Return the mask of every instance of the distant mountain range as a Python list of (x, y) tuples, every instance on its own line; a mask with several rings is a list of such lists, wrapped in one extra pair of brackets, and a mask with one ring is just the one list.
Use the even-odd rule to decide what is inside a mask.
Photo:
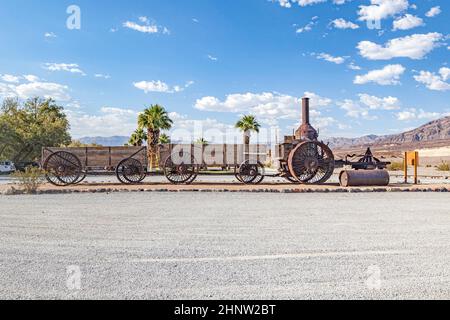
[(327, 138), (326, 141), (330, 146), (332, 148), (350, 148), (360, 146), (373, 146), (394, 145), (398, 145), (430, 142), (448, 140), (450, 146), (450, 117), (445, 117), (428, 123), (420, 127), (410, 131), (398, 134), (381, 136), (371, 135), (358, 138)]
[[(449, 140), (449, 146), (450, 144), (450, 117), (445, 117), (428, 123), (416, 129), (406, 132), (400, 134), (380, 136), (374, 135), (369, 135), (357, 138), (328, 138), (324, 141), (330, 144), (331, 149), (343, 149), (364, 146), (374, 146), (412, 144), (417, 143)], [(122, 146), (128, 142), (129, 137), (124, 136), (114, 136), (110, 137), (86, 137), (79, 139), (82, 143), (89, 144), (95, 143), (96, 144), (106, 146)]]
[(81, 143), (86, 144), (95, 144), (103, 146), (123, 146), (128, 142), (129, 138), (130, 137), (122, 136), (113, 136), (111, 137), (84, 137), (80, 139), (78, 139)]

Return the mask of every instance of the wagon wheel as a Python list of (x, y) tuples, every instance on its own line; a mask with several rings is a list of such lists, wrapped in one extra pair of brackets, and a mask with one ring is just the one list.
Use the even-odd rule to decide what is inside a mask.
[(299, 144), (289, 155), (288, 164), (289, 171), (292, 177), (302, 183), (315, 184), (320, 184), (325, 182), (330, 178), (334, 171), (334, 156), (329, 147), (322, 143), (315, 141), (305, 142)]
[[(196, 178), (198, 174), (199, 170), (199, 166), (193, 163), (193, 161), (186, 161), (180, 158), (180, 161), (174, 161), (174, 155), (171, 155), (165, 160), (163, 170), (166, 177), (172, 184), (189, 184), (193, 182)], [(193, 159), (189, 154), (183, 154), (186, 156), (183, 158)]]
[(85, 180), (87, 176), (87, 173), (83, 171), (80, 176), (74, 183), (75, 184), (79, 184)]
[(292, 183), (297, 184), (299, 183), (299, 181), (290, 175), (288, 175), (284, 176), (285, 179)]
[(239, 167), (236, 177), (239, 181), (245, 184), (258, 184), (262, 182), (264, 178), (264, 166), (259, 162), (255, 164), (251, 164), (249, 160), (245, 160)]
[(43, 167), (46, 173), (46, 178), (48, 182), (54, 185), (59, 186), (66, 186), (74, 184), (78, 182), (82, 173), (82, 166), (81, 162), (78, 157), (71, 153), (62, 151), (51, 154), (45, 161)]
[(122, 160), (116, 168), (116, 175), (119, 181), (124, 184), (137, 184), (143, 181), (146, 176), (145, 170), (141, 162), (133, 158)]

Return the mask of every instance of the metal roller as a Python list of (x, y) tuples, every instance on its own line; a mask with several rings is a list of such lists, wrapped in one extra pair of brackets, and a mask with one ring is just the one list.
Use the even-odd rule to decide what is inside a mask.
[(385, 186), (389, 185), (390, 177), (388, 171), (384, 170), (347, 170), (341, 172), (340, 177), (340, 183), (342, 187), (361, 186)]

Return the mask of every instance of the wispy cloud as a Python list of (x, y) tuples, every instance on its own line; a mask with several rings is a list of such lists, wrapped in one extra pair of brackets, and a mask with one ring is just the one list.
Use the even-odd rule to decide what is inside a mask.
[(133, 22), (131, 21), (127, 21), (123, 23), (123, 27), (131, 29), (142, 33), (153, 34), (161, 33), (164, 34), (170, 34), (170, 32), (168, 28), (163, 26), (158, 25), (145, 16), (142, 16), (138, 18), (138, 19), (140, 23)]
[(43, 67), (44, 69), (55, 72), (56, 71), (63, 71), (78, 74), (80, 74), (84, 76), (86, 75), (80, 68), (78, 64), (72, 63), (45, 63)]
[(142, 90), (146, 93), (152, 92), (165, 93), (176, 93), (181, 92), (188, 88), (194, 84), (194, 81), (188, 81), (185, 85), (181, 86), (182, 85), (177, 85), (171, 86), (164, 82), (160, 80), (153, 80), (149, 81), (145, 81), (135, 82), (132, 84), (138, 89)]

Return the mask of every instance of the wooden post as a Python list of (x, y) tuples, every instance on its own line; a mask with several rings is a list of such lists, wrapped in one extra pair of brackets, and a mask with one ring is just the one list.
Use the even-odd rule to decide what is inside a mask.
[(408, 152), (405, 152), (404, 159), (404, 183), (407, 184), (408, 182)]
[(414, 182), (417, 186), (418, 182), (418, 174), (419, 158), (419, 154), (416, 150), (415, 154), (414, 165)]

